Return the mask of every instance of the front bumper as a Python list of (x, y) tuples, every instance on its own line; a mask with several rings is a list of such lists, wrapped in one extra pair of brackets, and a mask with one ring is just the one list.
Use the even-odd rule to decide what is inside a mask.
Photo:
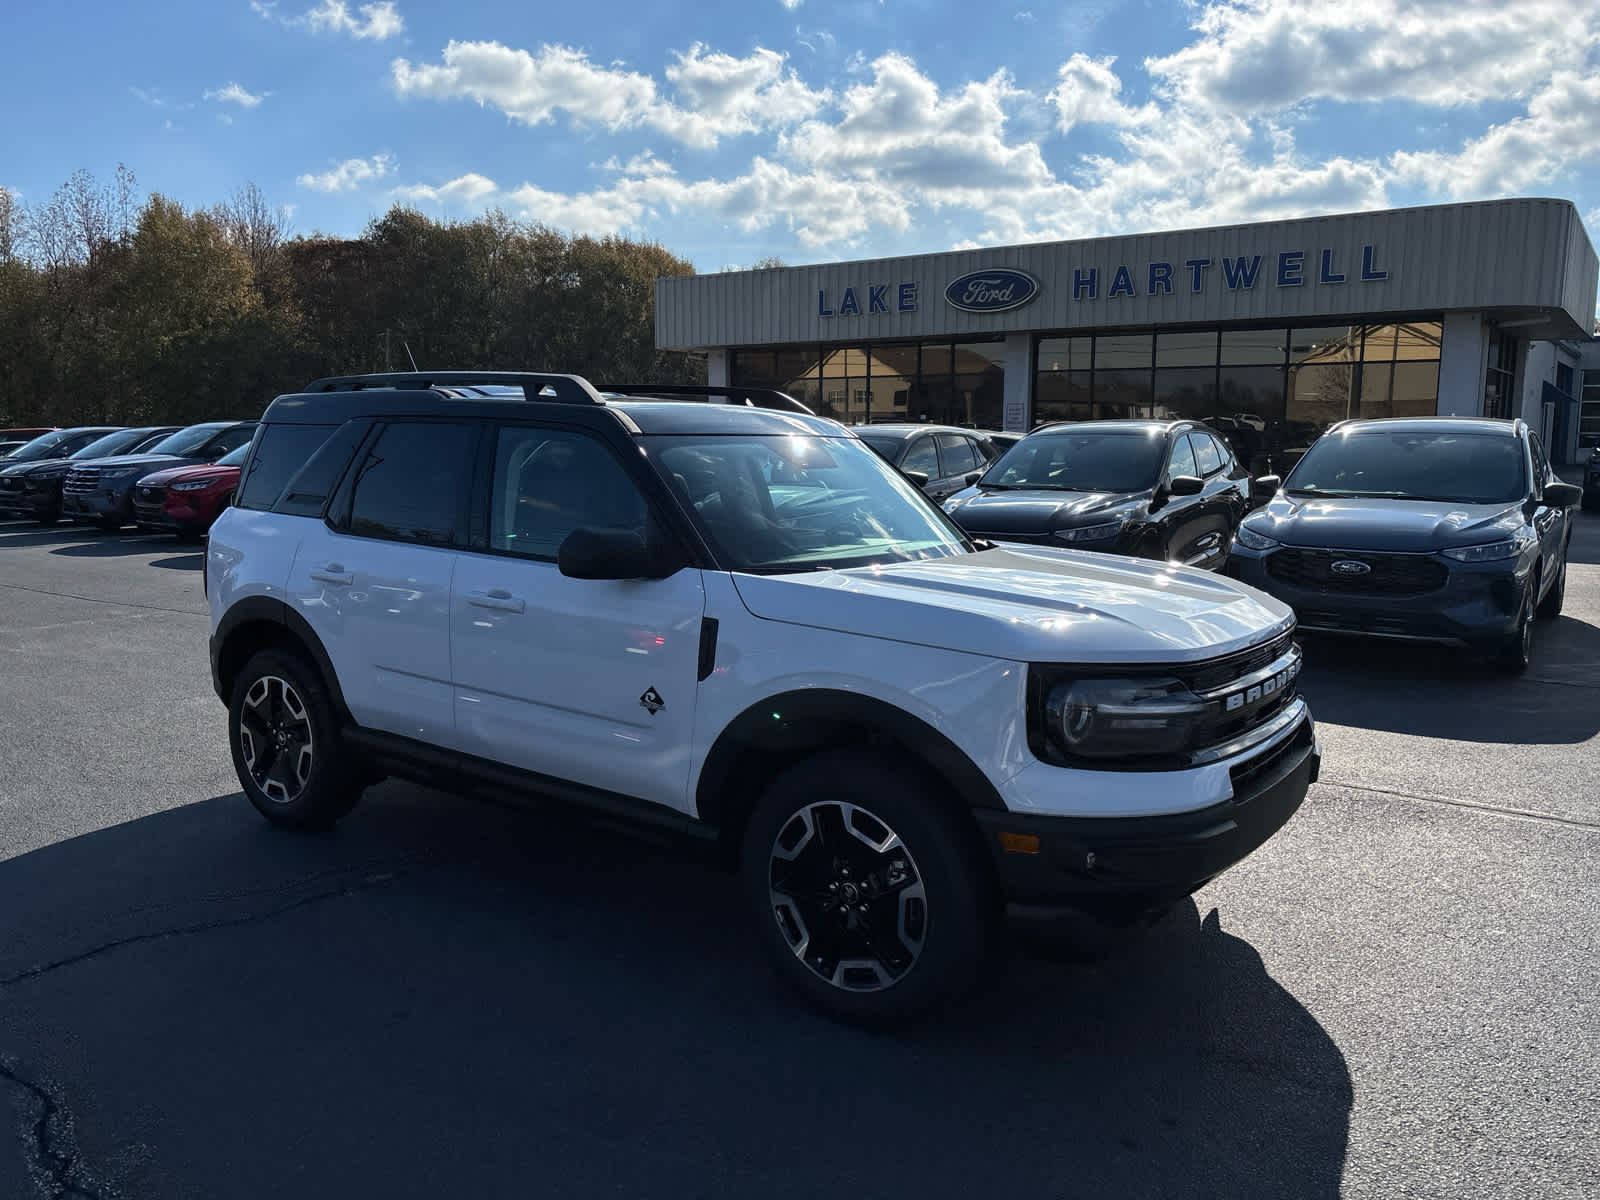
[(61, 512), (65, 515), (87, 520), (117, 518), (126, 523), (131, 523), (135, 516), (131, 498), (132, 484), (110, 488), (98, 488), (91, 492), (64, 492), (61, 502)]
[(1266, 560), (1274, 551), (1251, 551), (1235, 541), (1225, 569), (1228, 575), (1271, 595), (1295, 609), (1300, 633), (1358, 634), (1372, 637), (1471, 645), (1513, 634), (1531, 578), (1534, 556), (1531, 552), (1514, 559), (1468, 564), (1440, 558), (1449, 573), (1443, 586), (1408, 596), (1295, 586), (1269, 573)]
[(1139, 817), (1088, 817), (1033, 814), (993, 810), (974, 810), (999, 878), (1010, 917), (1033, 924), (1070, 924), (1085, 916), (1110, 926), (1130, 925), (1165, 910), (1250, 854), (1291, 818), (1319, 773), (1320, 753), (1309, 714), (1287, 734), (1230, 764), (1233, 797), (1192, 811)]

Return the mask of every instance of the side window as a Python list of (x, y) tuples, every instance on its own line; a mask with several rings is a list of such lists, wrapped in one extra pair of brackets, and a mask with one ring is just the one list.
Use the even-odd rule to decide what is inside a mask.
[(256, 425), (249, 425), (225, 431), (219, 435), (207, 446), (206, 453), (218, 457), (230, 452), (248, 443), (255, 434)]
[(964, 436), (952, 434), (938, 434), (939, 452), (942, 464), (941, 476), (964, 475), (977, 469), (979, 463), (970, 441)]
[[(325, 426), (279, 426), (268, 432), (291, 433), (302, 439), (303, 454), (283, 454), (283, 465), (290, 473), (270, 505), (273, 511), (281, 514), (311, 516), (321, 516), (326, 501), (333, 494), (370, 426), (369, 421), (357, 419), (331, 431)], [(260, 456), (266, 443), (263, 439), (254, 452)], [(316, 430), (315, 434), (299, 434), (298, 430)]]
[(471, 474), (472, 426), (424, 421), (387, 425), (357, 468), (352, 495), (348, 531), (352, 534), (437, 545), (459, 544), (464, 541), (462, 511), (465, 484)]
[(259, 436), (238, 488), (237, 506), (249, 509), (268, 510), (273, 508), (285, 484), (326, 439), (335, 427), (326, 425), (298, 425), (273, 424), (258, 426)]
[(1541, 493), (1544, 486), (1550, 479), (1551, 472), (1539, 434), (1530, 433), (1529, 439), (1532, 456), (1534, 476), (1534, 493)]
[(1186, 475), (1199, 475), (1195, 455), (1191, 446), (1191, 438), (1186, 435), (1180, 435), (1174, 443), (1169, 460), (1166, 477), (1168, 483), (1179, 476)]
[(940, 466), (933, 436), (919, 436), (915, 440), (900, 464), (900, 469), (905, 472), (917, 471), (926, 474), (931, 480), (940, 477)]
[(606, 446), (587, 435), (560, 430), (507, 426), (498, 431), (491, 498), (489, 548), (554, 561), (565, 538), (578, 527), (630, 529), (647, 534), (648, 506), (633, 481)]
[(1221, 469), (1223, 458), (1222, 453), (1213, 440), (1205, 433), (1195, 432), (1188, 436), (1193, 445), (1196, 465), (1198, 469), (1196, 473), (1207, 477)]

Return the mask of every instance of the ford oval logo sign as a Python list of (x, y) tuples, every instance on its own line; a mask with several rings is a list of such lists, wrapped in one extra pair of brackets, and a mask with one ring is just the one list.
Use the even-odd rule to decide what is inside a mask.
[(945, 294), (948, 303), (959, 310), (978, 313), (1002, 312), (1019, 308), (1031, 302), (1040, 290), (1040, 283), (1026, 272), (1008, 268), (998, 268), (989, 270), (971, 272), (956, 279), (947, 286)]
[(1329, 568), (1332, 573), (1349, 577), (1359, 576), (1367, 574), (1371, 571), (1370, 565), (1364, 561), (1354, 560), (1339, 560), (1331, 563)]

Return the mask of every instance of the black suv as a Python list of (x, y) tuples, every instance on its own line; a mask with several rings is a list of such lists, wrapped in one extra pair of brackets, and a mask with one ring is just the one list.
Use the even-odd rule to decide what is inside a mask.
[(994, 541), (1034, 543), (1163, 560), (1215, 570), (1225, 562), (1233, 532), (1250, 507), (1251, 481), (1224, 439), (1204, 425), (1190, 421), (1108, 421), (1045, 425), (1014, 445), (971, 486), (946, 501), (945, 510), (972, 535)]
[(1348, 421), (1330, 428), (1303, 456), (1268, 506), (1245, 519), (1236, 535), (1229, 573), (1291, 604), (1304, 631), (1347, 633), (1479, 647), (1518, 672), (1528, 665), (1534, 617), (1553, 618), (1562, 610), (1572, 515), (1582, 490), (1555, 477), (1538, 435), (1519, 419), (1425, 418)]
[(955, 427), (914, 424), (883, 424), (856, 428), (857, 435), (886, 460), (913, 479), (933, 499), (942, 500), (974, 482), (1000, 452), (984, 433)]
[(132, 492), (140, 477), (164, 468), (211, 463), (250, 441), (257, 424), (256, 420), (201, 423), (176, 431), (141, 453), (117, 455), (76, 464), (66, 478), (62, 490), (62, 511), (67, 515), (94, 522), (109, 532), (136, 521)]
[(33, 519), (43, 524), (52, 524), (61, 516), (62, 483), (77, 462), (109, 456), (136, 453), (147, 449), (175, 431), (175, 426), (120, 429), (108, 432), (73, 453), (18, 463), (8, 460), (0, 466), (0, 512)]

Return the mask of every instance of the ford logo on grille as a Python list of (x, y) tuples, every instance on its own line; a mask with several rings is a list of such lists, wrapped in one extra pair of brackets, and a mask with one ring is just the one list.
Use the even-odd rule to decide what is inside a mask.
[(947, 285), (945, 295), (948, 303), (959, 310), (981, 313), (1006, 311), (1022, 307), (1034, 299), (1040, 290), (1040, 283), (1026, 272), (1007, 268), (998, 268), (965, 274)]
[(1331, 563), (1329, 569), (1334, 574), (1351, 577), (1369, 574), (1372, 568), (1368, 563), (1358, 560), (1339, 560)]

